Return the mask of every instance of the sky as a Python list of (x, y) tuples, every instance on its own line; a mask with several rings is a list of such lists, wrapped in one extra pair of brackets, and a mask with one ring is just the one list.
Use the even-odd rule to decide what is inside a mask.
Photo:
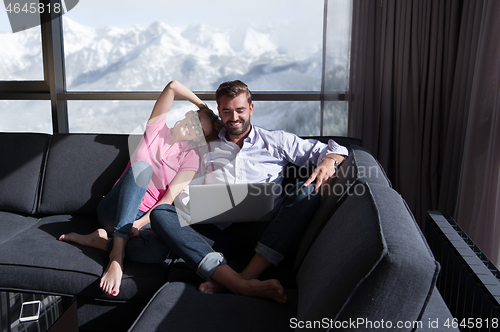
[[(279, 44), (286, 52), (293, 53), (300, 58), (313, 51), (321, 49), (322, 43), (324, 7), (324, 0), (186, 0), (79, 0), (78, 4), (64, 15), (82, 25), (95, 28), (112, 26), (122, 28), (136, 25), (145, 28), (154, 22), (158, 21), (174, 27), (183, 27), (201, 23), (214, 27), (229, 29), (234, 29), (240, 26), (250, 26), (258, 30), (273, 27), (273, 37), (279, 39)], [(0, 32), (12, 32), (5, 7), (0, 9)], [(329, 0), (329, 6), (336, 7), (343, 5), (350, 0)]]
[[(307, 22), (312, 27), (318, 26), (318, 16), (321, 20), (324, 4), (324, 0), (234, 0), (230, 1), (224, 0), (179, 0), (175, 1), (163, 0), (143, 0), (139, 1), (123, 0), (80, 0), (76, 7), (65, 15), (83, 25), (95, 27), (112, 26), (123, 27), (132, 25), (147, 26), (155, 21), (160, 21), (173, 26), (184, 26), (202, 22), (209, 25), (224, 28), (237, 24), (250, 23), (259, 26), (270, 22), (285, 24), (299, 23)], [(11, 31), (5, 6), (0, 12), (0, 31)]]

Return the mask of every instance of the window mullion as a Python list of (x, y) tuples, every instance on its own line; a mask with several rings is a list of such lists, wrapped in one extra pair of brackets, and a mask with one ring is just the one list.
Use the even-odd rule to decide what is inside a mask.
[[(69, 126), (67, 106), (67, 101), (58, 98), (59, 94), (65, 93), (66, 89), (65, 81), (63, 48), (61, 15), (52, 11), (44, 11), (41, 15), (42, 48), (44, 69), (44, 77), (49, 87), (52, 113), (53, 133), (65, 133), (69, 132)], [(60, 3), (60, 0), (39, 0), (47, 6), (51, 3)]]

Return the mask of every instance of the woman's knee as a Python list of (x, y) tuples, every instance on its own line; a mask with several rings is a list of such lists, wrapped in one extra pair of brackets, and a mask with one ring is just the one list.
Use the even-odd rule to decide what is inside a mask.
[(140, 160), (131, 165), (131, 168), (135, 183), (140, 187), (143, 188), (147, 188), (148, 185), (152, 177), (153, 173), (152, 167), (146, 162), (144, 161), (140, 161)]

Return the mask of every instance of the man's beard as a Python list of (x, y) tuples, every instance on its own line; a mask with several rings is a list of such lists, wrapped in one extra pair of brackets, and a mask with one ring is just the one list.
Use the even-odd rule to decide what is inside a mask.
[[(247, 131), (250, 126), (250, 121), (246, 121), (244, 122), (240, 120), (238, 121), (228, 121), (224, 124), (227, 132), (232, 135), (239, 135), (243, 134)], [(237, 122), (242, 123), (242, 124), (241, 128), (234, 128), (230, 126), (230, 123), (234, 123)]]

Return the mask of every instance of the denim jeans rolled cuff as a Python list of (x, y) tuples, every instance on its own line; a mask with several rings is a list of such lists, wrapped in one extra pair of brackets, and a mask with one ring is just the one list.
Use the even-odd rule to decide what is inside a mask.
[(219, 266), (227, 263), (225, 258), (222, 253), (216, 252), (210, 252), (201, 260), (198, 266), (197, 270), (197, 274), (206, 280), (210, 280), (211, 276), (215, 269)]
[(113, 234), (114, 237), (118, 237), (122, 238), (126, 240), (129, 240), (131, 233), (133, 224), (126, 224), (119, 229), (115, 229), (114, 233)]
[(283, 260), (284, 256), (284, 255), (269, 247), (265, 245), (260, 242), (258, 242), (255, 249), (255, 252), (259, 254), (268, 261), (272, 264), (276, 266), (277, 265)]

